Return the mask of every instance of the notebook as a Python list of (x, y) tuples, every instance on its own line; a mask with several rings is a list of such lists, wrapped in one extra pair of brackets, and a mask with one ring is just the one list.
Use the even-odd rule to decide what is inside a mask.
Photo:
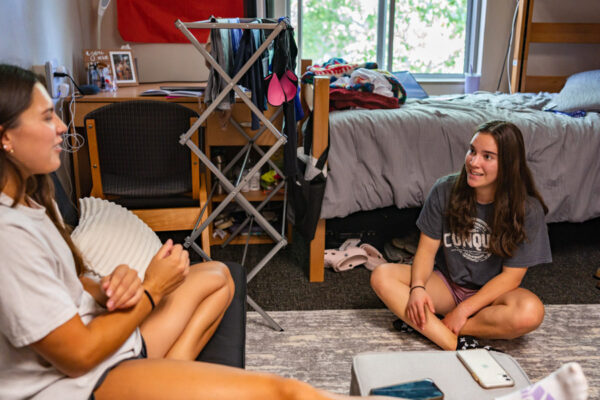
[(204, 91), (206, 88), (207, 84), (206, 82), (202, 82), (195, 85), (174, 85), (160, 86), (161, 91), (162, 90), (175, 91)]
[(408, 71), (402, 71), (398, 72), (393, 72), (393, 74), (403, 86), (406, 92), (408, 98), (414, 98), (421, 99), (429, 97), (425, 90), (421, 86), (416, 80), (412, 74)]

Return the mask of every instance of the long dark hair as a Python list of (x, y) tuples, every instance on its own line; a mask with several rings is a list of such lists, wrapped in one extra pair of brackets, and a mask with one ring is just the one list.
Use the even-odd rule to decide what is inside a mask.
[[(28, 176), (20, 162), (4, 149), (0, 149), (0, 192), (4, 189), (8, 181), (9, 174), (13, 176), (15, 181), (17, 190), (12, 207), (15, 207), (28, 196), (45, 207), (47, 214), (52, 221), (71, 250), (75, 263), (77, 273), (81, 274), (85, 268), (81, 254), (71, 239), (69, 227), (65, 226), (53, 201), (54, 197), (54, 188), (51, 178), (45, 174), (34, 175)], [(20, 116), (32, 103), (32, 97), (34, 86), (39, 81), (36, 75), (32, 72), (16, 66), (4, 64), (0, 64), (0, 140), (7, 130), (17, 127), (20, 123)]]
[[(494, 139), (498, 149), (498, 169), (495, 195), (493, 203), (493, 217), (491, 223), (490, 252), (504, 258), (511, 257), (518, 245), (527, 239), (523, 226), (525, 217), (525, 207), (528, 196), (536, 198), (542, 205), (545, 214), (549, 211), (537, 189), (531, 172), (526, 161), (524, 141), (522, 134), (518, 127), (510, 122), (495, 120), (483, 124), (477, 127), (475, 134), (480, 133), (490, 134)], [(466, 238), (473, 227), (473, 217), (476, 213), (476, 205), (475, 190), (468, 185), (466, 169), (464, 163), (453, 186), (446, 212), (446, 216), (451, 231), (462, 238)]]

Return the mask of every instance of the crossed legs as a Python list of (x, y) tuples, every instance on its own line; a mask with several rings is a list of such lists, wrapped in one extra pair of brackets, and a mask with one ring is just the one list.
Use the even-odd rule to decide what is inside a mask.
[(194, 265), (190, 268), (190, 272), (183, 283), (174, 291), (164, 298), (155, 310), (141, 324), (140, 329), (146, 343), (149, 358), (166, 358), (180, 360), (194, 360), (211, 337), (221, 320), (234, 295), (234, 284), (228, 269), (224, 264), (212, 261)]
[[(510, 339), (521, 336), (537, 328), (543, 320), (544, 308), (538, 297), (526, 289), (518, 288), (504, 294), (469, 318), (461, 330), (459, 335), (469, 335), (482, 338), (505, 339)], [(406, 306), (408, 302), (411, 276), (411, 266), (402, 264), (384, 264), (377, 267), (371, 275), (371, 285), (379, 297), (394, 314), (445, 350), (455, 350), (457, 345), (457, 336), (445, 326), (445, 324), (427, 309), (427, 322), (422, 330), (415, 326), (406, 316)], [(447, 286), (436, 274), (432, 274), (426, 285), (426, 289), (433, 301), (436, 313), (445, 315), (457, 306)]]

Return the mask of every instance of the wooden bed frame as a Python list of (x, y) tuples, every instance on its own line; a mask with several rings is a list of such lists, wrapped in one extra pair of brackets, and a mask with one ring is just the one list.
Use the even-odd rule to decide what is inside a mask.
[(511, 86), (514, 92), (537, 92), (541, 91), (554, 92), (560, 92), (568, 76), (535, 76), (527, 74), (527, 63), (530, 43), (569, 43), (600, 44), (600, 23), (532, 23), (534, 0), (521, 0), (519, 6), (515, 34), (513, 60), (511, 72)]
[[(520, 92), (559, 92), (568, 76), (537, 76), (527, 75), (527, 61), (530, 43), (600, 43), (600, 23), (531, 23), (534, 0), (521, 0), (519, 7), (515, 31), (514, 56), (511, 79), (512, 88)], [(314, 137), (313, 148), (313, 155), (317, 158), (328, 145), (329, 91), (329, 77), (315, 77), (313, 98), (314, 120), (313, 133)], [(310, 257), (309, 278), (310, 282), (322, 282), (324, 278), (325, 219), (320, 219), (317, 226), (315, 236), (310, 245)], [(305, 71), (308, 66), (312, 65), (310, 60), (301, 60), (301, 71)], [(302, 87), (302, 97), (304, 98), (309, 87)]]

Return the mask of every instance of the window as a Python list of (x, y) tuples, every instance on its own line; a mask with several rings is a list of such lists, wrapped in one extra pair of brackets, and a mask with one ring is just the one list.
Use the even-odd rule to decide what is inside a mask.
[(477, 38), (479, 34), (479, 0), (287, 0), (291, 22), (297, 29), (297, 40), (302, 58), (312, 59), (314, 63), (322, 63), (333, 57), (340, 57), (349, 62), (377, 61), (379, 67), (393, 71), (408, 70), (417, 75), (444, 78), (460, 77), (471, 69), (477, 70)]

